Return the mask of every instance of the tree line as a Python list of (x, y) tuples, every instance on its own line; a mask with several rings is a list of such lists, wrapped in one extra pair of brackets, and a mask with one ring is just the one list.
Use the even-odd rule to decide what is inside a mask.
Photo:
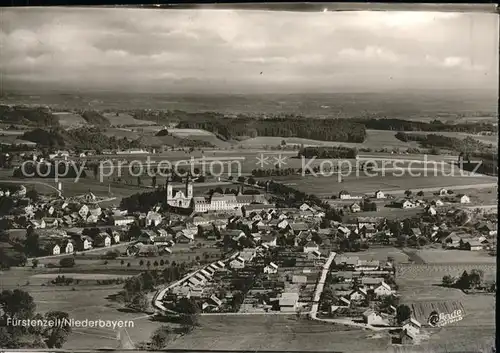
[(298, 157), (312, 158), (314, 157), (322, 159), (352, 159), (356, 158), (357, 154), (357, 149), (340, 146), (325, 146), (323, 147), (306, 147), (301, 149), (298, 153)]
[(215, 120), (204, 120), (200, 121), (186, 120), (180, 122), (178, 127), (183, 128), (203, 129), (210, 131), (219, 136), (227, 140), (242, 137), (273, 136), (288, 137), (296, 137), (327, 141), (333, 141), (361, 143), (365, 141), (366, 137), (366, 131), (364, 126), (349, 119), (316, 119), (312, 125), (310, 120), (289, 117), (285, 118), (270, 118), (266, 119), (250, 118), (240, 118), (236, 119), (228, 118), (219, 118)]
[(409, 131), (447, 132), (479, 133), (483, 131), (498, 132), (498, 128), (490, 123), (474, 123), (452, 124), (444, 123), (439, 120), (434, 120), (430, 122), (396, 119), (387, 119), (353, 119), (358, 123), (363, 124), (367, 129), (382, 130)]

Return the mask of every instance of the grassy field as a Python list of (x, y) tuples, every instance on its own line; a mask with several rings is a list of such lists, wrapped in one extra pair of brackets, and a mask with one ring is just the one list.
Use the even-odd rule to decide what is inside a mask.
[(369, 176), (361, 174), (358, 176), (354, 175), (343, 177), (340, 184), (337, 175), (331, 176), (320, 176), (316, 177), (312, 176), (303, 177), (296, 175), (281, 177), (273, 177), (273, 180), (283, 183), (304, 192), (315, 194), (319, 196), (336, 195), (342, 190), (346, 190), (358, 194), (374, 192), (380, 190), (391, 192), (409, 189), (416, 190), (431, 188), (462, 186), (495, 183), (497, 182), (497, 178), (486, 176), (456, 176), (452, 177), (446, 176), (441, 173), (436, 176), (430, 173), (428, 177), (422, 176), (418, 177), (409, 175), (398, 176), (398, 173), (390, 172), (386, 172), (384, 177), (383, 175)]
[(202, 317), (201, 326), (192, 333), (173, 342), (169, 348), (174, 349), (209, 350), (245, 350), (252, 351), (271, 350), (291, 352), (296, 351), (325, 351), (362, 352), (384, 350), (387, 346), (387, 337), (373, 338), (373, 333), (320, 323), (302, 319), (297, 319), (293, 316), (271, 315), (249, 315), (245, 316), (216, 316)]
[(239, 145), (245, 147), (251, 147), (256, 148), (266, 146), (280, 146), (283, 140), (289, 145), (320, 146), (341, 146), (361, 148), (399, 148), (418, 147), (417, 142), (406, 143), (395, 138), (395, 132), (386, 130), (367, 130), (367, 139), (362, 143), (354, 143), (316, 140), (294, 137), (268, 137), (262, 136), (248, 139), (240, 142)]
[(494, 337), (495, 327), (495, 297), (491, 295), (481, 294), (468, 295), (457, 289), (444, 288), (439, 286), (444, 275), (458, 276), (465, 270), (469, 272), (473, 269), (480, 269), (484, 271), (486, 281), (496, 278), (496, 259), (486, 254), (478, 252), (456, 251), (447, 251), (432, 249), (418, 251), (418, 256), (427, 263), (421, 264), (399, 265), (396, 277), (402, 302), (412, 304), (435, 302), (460, 302), (464, 308), (466, 314), (463, 320), (449, 325), (440, 329), (431, 330), (430, 340), (425, 342), (423, 346), (431, 350), (445, 347), (449, 351), (455, 351), (460, 350), (465, 351), (477, 348)]
[(132, 115), (124, 113), (104, 113), (103, 116), (109, 121), (112, 126), (125, 125), (155, 125), (156, 123), (157, 122), (151, 121), (134, 119)]
[(55, 112), (54, 115), (59, 119), (59, 123), (62, 127), (66, 128), (83, 126), (88, 125), (88, 124), (84, 118), (80, 115), (75, 113), (65, 112)]
[[(419, 148), (419, 143), (414, 141), (408, 142), (404, 142), (399, 140), (395, 137), (396, 131), (384, 130), (375, 130), (367, 129), (367, 139), (362, 143), (353, 143), (315, 140), (295, 137), (269, 137), (263, 136), (247, 139), (237, 144), (244, 147), (251, 147), (276, 146), (281, 145), (283, 139), (289, 145), (320, 146), (341, 146), (361, 148), (369, 148), (376, 149), (387, 148), (391, 149), (396, 148), (404, 149), (412, 147)], [(465, 139), (467, 137), (471, 137), (477, 140), (488, 144), (492, 144), (496, 145), (498, 136), (484, 136), (464, 133), (446, 132), (436, 132), (435, 134)], [(430, 134), (433, 132), (414, 132), (422, 134)]]

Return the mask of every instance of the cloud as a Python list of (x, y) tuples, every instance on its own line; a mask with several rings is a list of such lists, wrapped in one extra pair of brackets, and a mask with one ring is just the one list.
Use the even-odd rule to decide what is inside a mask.
[(0, 73), (4, 79), (4, 87), (8, 88), (10, 82), (45, 82), (71, 88), (100, 87), (104, 89), (122, 89), (133, 84), (152, 91), (182, 86), (194, 90), (200, 88), (211, 89), (236, 90), (265, 82), (269, 90), (283, 88), (282, 83), (287, 81), (288, 87), (329, 87), (341, 89), (342, 84), (330, 79), (340, 75), (353, 84), (366, 85), (366, 73), (375, 79), (398, 73), (407, 86), (426, 84), (418, 77), (431, 77), (439, 81), (450, 82), (459, 77), (490, 84), (497, 75), (498, 50), (497, 17), (480, 14), (433, 13), (427, 12), (339, 12), (315, 13), (215, 10), (155, 10), (131, 9), (17, 8), (0, 11)]

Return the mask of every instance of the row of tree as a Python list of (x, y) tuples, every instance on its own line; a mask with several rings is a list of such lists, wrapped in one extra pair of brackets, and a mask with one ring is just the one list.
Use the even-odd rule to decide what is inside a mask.
[(366, 138), (366, 131), (363, 125), (356, 123), (349, 119), (318, 119), (311, 125), (310, 120), (288, 117), (290, 118), (270, 118), (266, 119), (250, 118), (241, 118), (237, 119), (227, 118), (219, 118), (215, 120), (207, 120), (197, 121), (189, 120), (180, 122), (178, 127), (183, 128), (205, 129), (214, 133), (226, 139), (232, 139), (243, 136), (247, 137), (268, 136), (295, 137), (327, 141), (354, 142), (363, 142)]

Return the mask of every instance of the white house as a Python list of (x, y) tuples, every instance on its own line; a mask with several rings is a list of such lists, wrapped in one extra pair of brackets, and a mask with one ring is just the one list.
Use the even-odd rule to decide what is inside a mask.
[(444, 205), (443, 201), (442, 201), (439, 199), (432, 201), (432, 204), (437, 207), (440, 207)]
[(429, 206), (426, 211), (427, 213), (428, 214), (432, 216), (436, 215), (437, 213), (436, 209), (432, 206)]
[(376, 194), (374, 194), (376, 199), (382, 199), (386, 198), (385, 194), (380, 190), (379, 190), (374, 193)]
[(440, 196), (444, 196), (448, 195), (448, 190), (444, 188), (441, 188), (438, 193)]
[(343, 190), (339, 192), (339, 198), (343, 200), (347, 199), (351, 199), (351, 196), (349, 192), (345, 190)]
[(267, 274), (276, 274), (278, 271), (278, 266), (274, 263), (272, 262), (268, 264), (270, 265), (265, 266), (263, 272)]
[(387, 283), (383, 282), (378, 285), (378, 286), (374, 288), (374, 292), (378, 297), (387, 296), (393, 294), (393, 292), (391, 288)]
[(304, 203), (298, 208), (302, 211), (312, 210), (310, 206), (306, 203)]
[(416, 319), (412, 318), (409, 319), (403, 323), (402, 328), (402, 330), (407, 332), (408, 333), (413, 337), (417, 336), (420, 332), (421, 325)]
[(245, 261), (242, 257), (238, 256), (231, 261), (230, 260), (229, 266), (233, 269), (241, 269), (245, 267)]
[(367, 292), (363, 289), (362, 288), (358, 288), (350, 293), (349, 296), (350, 301), (360, 301), (364, 300), (367, 296)]
[(89, 207), (86, 205), (82, 205), (78, 211), (78, 213), (82, 218), (86, 219), (89, 212)]
[(163, 217), (159, 213), (151, 211), (149, 211), (146, 216), (146, 226), (158, 226), (162, 221)]
[(376, 312), (372, 309), (367, 309), (362, 315), (365, 322), (369, 325), (378, 325), (383, 326), (388, 325), (388, 323), (380, 314)]
[(135, 222), (135, 218), (131, 216), (114, 216), (114, 218), (113, 222), (115, 226), (123, 226), (131, 224)]
[(466, 204), (470, 203), (470, 199), (467, 195), (463, 194), (462, 195), (458, 195), (459, 200), (461, 204)]
[(315, 251), (319, 251), (319, 247), (315, 242), (311, 241), (310, 241), (305, 245), (304, 246), (304, 253), (309, 253)]

